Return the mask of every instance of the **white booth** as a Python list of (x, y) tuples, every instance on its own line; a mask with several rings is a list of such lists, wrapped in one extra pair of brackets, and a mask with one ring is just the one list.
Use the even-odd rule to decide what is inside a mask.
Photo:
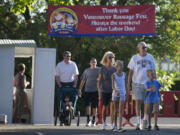
[[(55, 78), (56, 54), (56, 49), (52, 48), (37, 48), (34, 40), (0, 40), (0, 114), (6, 114), (7, 116), (8, 123), (12, 123), (13, 111), (13, 92), (14, 88), (13, 84), (15, 64), (15, 58), (27, 58), (31, 57), (32, 59), (32, 72), (31, 89), (26, 89), (29, 104), (31, 113), (31, 123), (34, 124), (53, 124), (54, 99)], [(25, 68), (29, 68), (31, 67), (27, 67)]]

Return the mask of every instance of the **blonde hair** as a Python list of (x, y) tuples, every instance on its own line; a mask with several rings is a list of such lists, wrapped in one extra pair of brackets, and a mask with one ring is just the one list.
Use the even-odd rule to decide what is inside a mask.
[(116, 60), (115, 65), (117, 68), (118, 64), (123, 70), (123, 61), (120, 60)]
[[(108, 62), (107, 61), (108, 56), (112, 55), (115, 56), (113, 52), (109, 51), (105, 52), (105, 53), (100, 63), (103, 65), (104, 65)], [(114, 65), (115, 64), (115, 60), (113, 59), (112, 61), (112, 65)]]

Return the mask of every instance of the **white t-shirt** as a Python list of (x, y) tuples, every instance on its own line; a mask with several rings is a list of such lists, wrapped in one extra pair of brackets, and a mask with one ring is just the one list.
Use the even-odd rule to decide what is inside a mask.
[(56, 76), (59, 76), (60, 82), (66, 82), (64, 83), (72, 82), (74, 81), (74, 77), (75, 75), (79, 75), (79, 73), (76, 63), (72, 61), (69, 62), (69, 64), (67, 64), (63, 61), (61, 62), (59, 62), (56, 67)]
[(128, 68), (134, 71), (132, 78), (132, 82), (135, 83), (141, 84), (145, 84), (146, 81), (148, 81), (147, 72), (147, 70), (151, 69), (155, 70), (155, 63), (154, 59), (152, 55), (147, 53), (147, 55), (145, 56), (141, 56), (138, 54), (133, 56), (130, 61), (128, 65)]

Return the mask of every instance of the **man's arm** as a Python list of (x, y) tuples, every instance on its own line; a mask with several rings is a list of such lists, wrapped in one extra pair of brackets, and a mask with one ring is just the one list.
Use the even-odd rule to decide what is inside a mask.
[(78, 79), (78, 75), (75, 75), (74, 78), (74, 82), (73, 80), (74, 84), (74, 85), (72, 86), (76, 88)]
[(153, 76), (155, 80), (157, 79), (156, 70), (155, 71), (156, 66), (155, 61), (153, 56), (151, 54), (152, 58), (152, 67), (154, 75), (155, 76)]
[(132, 78), (133, 72), (134, 71), (130, 69), (128, 74), (127, 87), (127, 92), (130, 93), (130, 86)]
[[(127, 85), (125, 85), (126, 97), (126, 102), (129, 94), (129, 91), (127, 89)], [(125, 76), (125, 84), (127, 84), (127, 80), (128, 78), (124, 72)]]
[(81, 80), (79, 88), (79, 96), (83, 95), (82, 94), (82, 89), (85, 83), (85, 81), (83, 80)]
[(59, 76), (55, 76), (56, 82), (58, 85), (60, 89), (62, 86), (60, 81)]

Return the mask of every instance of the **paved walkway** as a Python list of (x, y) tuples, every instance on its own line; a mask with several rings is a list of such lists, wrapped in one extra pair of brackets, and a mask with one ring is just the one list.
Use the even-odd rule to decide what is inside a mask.
[[(72, 124), (70, 127), (66, 126), (61, 127), (59, 126), (48, 125), (44, 125), (16, 124), (0, 125), (0, 135), (108, 135), (112, 134), (114, 135), (118, 134), (129, 135), (180, 135), (180, 118), (161, 118), (159, 119), (159, 123), (160, 131), (136, 131), (135, 132), (134, 127), (127, 126), (123, 127), (128, 131), (123, 133), (113, 132), (110, 130), (110, 126), (108, 124), (108, 127), (106, 131), (104, 131), (101, 129), (101, 125), (99, 125), (95, 127), (85, 127), (85, 123), (86, 119), (85, 118), (81, 118), (81, 124), (78, 128), (76, 125), (74, 120)], [(135, 123), (135, 118), (134, 118), (130, 121), (133, 123)]]

